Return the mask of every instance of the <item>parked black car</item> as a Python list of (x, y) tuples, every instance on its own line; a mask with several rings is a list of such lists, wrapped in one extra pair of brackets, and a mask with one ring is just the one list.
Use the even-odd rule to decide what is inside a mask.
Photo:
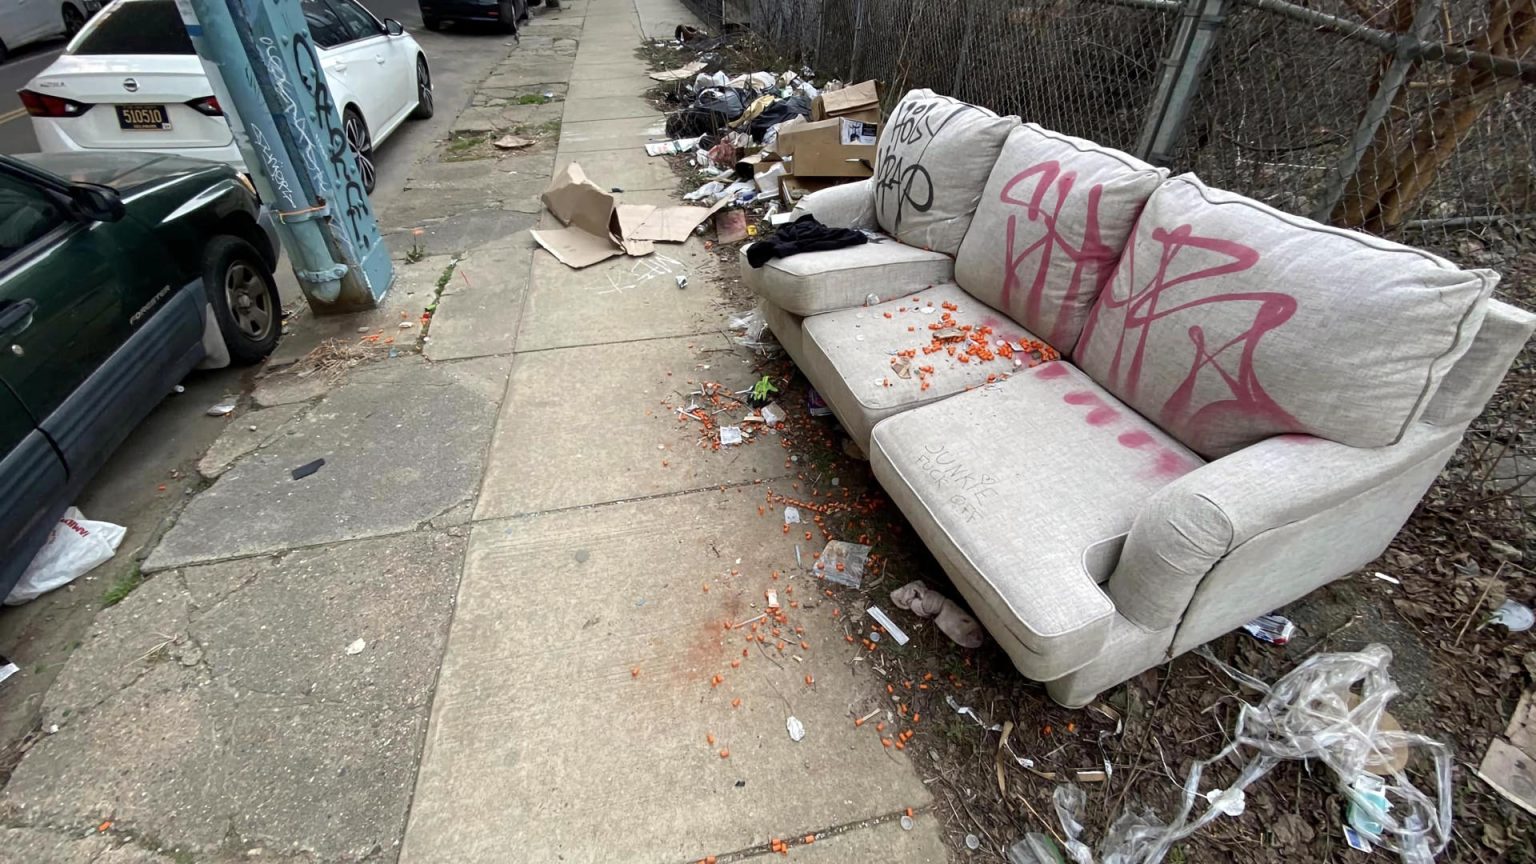
[[(528, 9), (530, 5), (539, 5), (538, 0), (439, 0), (418, 0), (424, 26), (429, 30), (440, 30), (444, 21), (493, 23), (508, 33), (517, 33), (517, 23), (529, 17)], [(547, 0), (551, 8), (558, 8), (558, 0)]]

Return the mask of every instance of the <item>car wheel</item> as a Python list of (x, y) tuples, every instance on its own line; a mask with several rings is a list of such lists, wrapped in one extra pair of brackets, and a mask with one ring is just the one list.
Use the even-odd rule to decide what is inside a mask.
[(517, 21), (522, 22), (530, 21), (530, 16), (528, 4), (525, 0), (515, 0), (517, 7)]
[(498, 16), (498, 27), (505, 33), (517, 34), (516, 9), (512, 0), (502, 0), (499, 5)]
[(349, 148), (355, 156), (365, 191), (371, 195), (375, 188), (376, 174), (373, 162), (373, 143), (364, 118), (356, 108), (349, 107), (344, 111), (343, 120), (344, 132)]
[(281, 333), (281, 304), (276, 283), (257, 251), (247, 242), (234, 236), (224, 235), (213, 238), (205, 249), (203, 259), (203, 281), (216, 320), (233, 362), (244, 365), (258, 363), (273, 352)]
[(423, 24), (424, 28), (430, 31), (440, 31), (442, 28), (442, 20), (435, 17), (423, 17)]
[(418, 98), (417, 106), (410, 116), (415, 119), (427, 119), (432, 117), (435, 109), (430, 72), (424, 57), (418, 56), (416, 64), (416, 75)]
[(62, 17), (66, 37), (71, 38), (77, 33), (85, 23), (85, 19), (81, 11), (71, 4), (65, 4), (62, 10)]

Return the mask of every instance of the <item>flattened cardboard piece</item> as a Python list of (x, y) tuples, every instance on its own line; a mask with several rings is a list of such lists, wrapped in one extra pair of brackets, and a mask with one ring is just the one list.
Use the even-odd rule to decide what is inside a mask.
[(676, 69), (650, 73), (649, 77), (654, 80), (665, 82), (677, 81), (691, 79), (705, 68), (706, 64), (702, 62), (693, 62)]
[(615, 245), (611, 239), (594, 235), (578, 228), (567, 227), (553, 230), (534, 230), (530, 232), (538, 244), (563, 263), (576, 270), (621, 254), (625, 251)]
[(633, 231), (627, 231), (625, 236), (634, 240), (679, 243), (686, 242), (697, 226), (728, 203), (723, 199), (711, 207), (679, 206), (655, 207), (640, 226)]
[(636, 256), (651, 254), (655, 248), (648, 242), (626, 238), (626, 230), (638, 227), (654, 208), (636, 205), (620, 205), (613, 196), (590, 181), (578, 163), (571, 162), (555, 175), (541, 197), (547, 209), (567, 227), (553, 231), (530, 231), (536, 241), (568, 266), (579, 269), (621, 253)]

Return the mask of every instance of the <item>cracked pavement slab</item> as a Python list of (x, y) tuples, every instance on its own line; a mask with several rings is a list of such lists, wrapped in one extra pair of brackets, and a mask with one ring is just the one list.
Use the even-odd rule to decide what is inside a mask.
[[(49, 720), (60, 728), (27, 751), (0, 800), (0, 810), (12, 825), (63, 826), (83, 832), (110, 818), (115, 833), (154, 838), (157, 844), (196, 855), (261, 847), (274, 853), (305, 852), (323, 861), (392, 860), (406, 814), (433, 681), (445, 639), (466, 541), (454, 532), (419, 531), (326, 548), (159, 573), (98, 619), (97, 631), (70, 660), (44, 707)], [(26, 861), (75, 861), (53, 853)], [(361, 652), (347, 653), (354, 639), (365, 640)], [(29, 834), (28, 845), (51, 842)]]
[[(192, 501), (143, 566), (150, 571), (388, 534), (412, 529), (475, 496), (511, 360), (507, 357), (487, 357), (452, 363), (432, 363), (417, 354), (359, 367), (272, 442), (250, 453)], [(292, 480), (291, 470), (321, 458), (327, 461), (316, 473), (300, 480)]]

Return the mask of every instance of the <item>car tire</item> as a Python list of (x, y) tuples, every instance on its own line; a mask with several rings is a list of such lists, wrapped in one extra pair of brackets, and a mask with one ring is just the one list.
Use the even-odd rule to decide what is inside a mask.
[(430, 71), (424, 56), (418, 55), (416, 63), (416, 81), (418, 96), (418, 103), (410, 115), (412, 119), (422, 120), (430, 118), (434, 115), (435, 107)]
[(425, 29), (436, 32), (441, 30), (443, 23), (441, 19), (434, 17), (423, 17), (423, 25)]
[(229, 235), (222, 235), (210, 240), (203, 253), (203, 276), (204, 286), (216, 320), (233, 364), (245, 365), (259, 363), (275, 349), (282, 331), (282, 307), (275, 280), (258, 252), (245, 240)]
[(517, 13), (516, 20), (521, 23), (531, 20), (528, 3), (527, 0), (513, 0), (516, 4), (516, 9)]
[(66, 38), (72, 38), (84, 26), (85, 18), (82, 12), (72, 4), (64, 4), (62, 11), (62, 19)]
[(343, 113), (343, 124), (345, 137), (349, 148), (357, 159), (358, 167), (365, 192), (371, 195), (376, 185), (376, 170), (373, 163), (373, 143), (365, 119), (355, 107), (348, 106)]
[(517, 15), (514, 0), (501, 0), (499, 5), (497, 26), (503, 32), (516, 35), (517, 31)]

